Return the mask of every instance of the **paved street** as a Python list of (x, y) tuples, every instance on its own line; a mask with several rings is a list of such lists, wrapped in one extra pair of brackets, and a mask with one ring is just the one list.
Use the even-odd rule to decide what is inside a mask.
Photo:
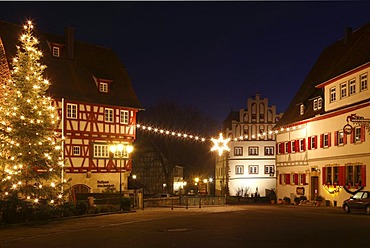
[(172, 210), (168, 208), (152, 208), (130, 213), (125, 213), (70, 219), (46, 224), (20, 225), (0, 228), (0, 248), (35, 247), (101, 247), (133, 247), (137, 248), (146, 247), (249, 247), (370, 247), (370, 238), (368, 234), (370, 226), (370, 216), (363, 214), (344, 214), (340, 208), (326, 207), (318, 207), (255, 205), (244, 205), (242, 206), (235, 206), (191, 208), (176, 208)]

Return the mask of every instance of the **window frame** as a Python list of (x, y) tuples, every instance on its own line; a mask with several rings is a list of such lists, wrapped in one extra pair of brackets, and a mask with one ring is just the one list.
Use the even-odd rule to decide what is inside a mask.
[(336, 100), (336, 87), (335, 86), (331, 88), (330, 89), (330, 103), (337, 101)]
[(99, 81), (99, 92), (104, 93), (109, 93), (109, 84), (107, 82)]
[(71, 103), (67, 103), (66, 110), (66, 118), (71, 119), (77, 119), (78, 117), (78, 105), (76, 104)]
[(127, 110), (120, 110), (120, 123), (123, 124), (129, 124), (129, 111)]
[(96, 143), (97, 144), (93, 144), (93, 158), (109, 158), (109, 146), (108, 144), (104, 144)]
[(274, 155), (274, 146), (265, 146), (264, 149), (265, 152), (264, 155), (270, 156)]
[(105, 108), (104, 111), (104, 121), (109, 123), (113, 123), (114, 121), (114, 109), (110, 108)]
[(368, 74), (366, 73), (364, 73), (359, 76), (360, 84), (360, 92), (364, 91), (368, 89)]
[(235, 175), (243, 175), (244, 173), (244, 165), (236, 165), (235, 168)]
[(73, 157), (74, 156), (80, 156), (81, 154), (81, 147), (76, 145), (75, 144), (72, 148)]
[[(248, 149), (248, 155), (253, 156), (258, 156), (259, 154), (259, 147), (257, 146), (249, 146)], [(254, 152), (255, 151), (257, 152)]]
[(265, 165), (264, 168), (264, 173), (265, 175), (269, 175), (273, 173), (275, 173), (275, 169), (274, 167), (276, 166), (272, 165)]
[(348, 82), (348, 86), (349, 90), (348, 91), (348, 95), (351, 96), (355, 94), (356, 94), (356, 80), (354, 77), (352, 80), (351, 78)]
[(347, 83), (345, 82), (346, 83), (341, 83), (340, 86), (341, 99), (346, 98), (347, 96), (347, 90), (348, 92), (347, 87)]
[(249, 174), (254, 174), (252, 175), (259, 174), (259, 166), (257, 165), (249, 165), (248, 168)]

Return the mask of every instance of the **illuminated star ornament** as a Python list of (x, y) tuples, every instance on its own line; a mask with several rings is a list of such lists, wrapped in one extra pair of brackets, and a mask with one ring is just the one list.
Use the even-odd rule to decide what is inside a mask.
[(213, 151), (217, 150), (219, 154), (219, 156), (221, 156), (224, 150), (229, 151), (230, 151), (230, 149), (227, 145), (230, 140), (230, 138), (226, 139), (224, 139), (222, 134), (221, 132), (218, 139), (211, 138), (211, 140), (214, 144), (214, 145), (211, 149), (211, 151)]

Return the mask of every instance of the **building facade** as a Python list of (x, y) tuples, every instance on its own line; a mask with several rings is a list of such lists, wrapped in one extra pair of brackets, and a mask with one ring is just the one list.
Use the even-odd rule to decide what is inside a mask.
[(247, 100), (247, 109), (242, 109), (237, 112), (231, 112), (224, 123), (224, 132), (226, 137), (231, 139), (229, 144), (230, 148), (230, 152), (225, 156), (219, 157), (216, 163), (216, 174), (215, 181), (216, 193), (221, 195), (228, 194), (232, 196), (249, 196), (257, 194), (261, 196), (266, 196), (266, 192), (276, 188), (275, 165), (275, 133), (272, 131), (276, 122), (281, 118), (282, 114), (276, 114), (276, 105), (269, 106), (268, 98), (262, 98), (257, 94)]
[[(132, 169), (131, 157), (126, 148), (133, 143), (136, 137), (136, 113), (141, 109), (141, 105), (133, 89), (125, 68), (111, 49), (75, 40), (73, 28), (66, 28), (64, 37), (35, 31), (35, 35), (40, 41), (39, 47), (43, 52), (42, 63), (48, 66), (43, 75), (51, 80), (51, 85), (48, 91), (59, 111), (60, 122), (57, 131), (63, 144), (64, 173), (60, 176), (62, 180), (71, 179), (70, 184), (72, 188), (72, 193), (87, 192), (95, 193), (116, 190), (126, 190), (128, 179)], [(3, 51), (1, 61), (6, 57), (10, 69), (11, 61), (16, 52), (16, 46), (23, 27), (9, 23), (0, 21), (0, 38)], [(111, 153), (109, 147), (114, 144), (123, 144), (122, 152)]]
[(277, 138), (277, 157), (276, 161), (278, 178), (277, 189), (278, 198), (288, 197), (292, 200), (297, 197), (303, 196), (312, 201), (319, 200), (318, 196), (334, 206), (341, 206), (344, 200), (360, 190), (369, 190), (370, 138), (370, 93), (368, 83), (368, 76), (370, 72), (370, 23), (354, 31), (347, 30), (345, 37), (326, 48), (321, 54), (290, 104), (282, 119), (276, 126)]

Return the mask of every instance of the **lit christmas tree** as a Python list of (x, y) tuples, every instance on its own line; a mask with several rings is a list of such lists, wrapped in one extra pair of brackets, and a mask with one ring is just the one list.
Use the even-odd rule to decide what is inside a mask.
[(61, 187), (60, 176), (62, 160), (60, 146), (57, 141), (55, 131), (59, 118), (57, 109), (53, 107), (52, 100), (46, 93), (49, 87), (49, 82), (43, 78), (43, 72), (46, 67), (39, 62), (43, 54), (37, 47), (39, 41), (32, 35), (33, 24), (29, 22), (24, 27), (23, 33), (20, 38), (20, 46), (17, 46), (17, 52), (12, 64), (11, 76), (7, 83), (2, 86), (2, 99), (0, 104), (0, 198), (3, 202), (12, 201), (16, 204), (30, 203), (36, 204), (42, 201), (52, 205), (61, 196)]

